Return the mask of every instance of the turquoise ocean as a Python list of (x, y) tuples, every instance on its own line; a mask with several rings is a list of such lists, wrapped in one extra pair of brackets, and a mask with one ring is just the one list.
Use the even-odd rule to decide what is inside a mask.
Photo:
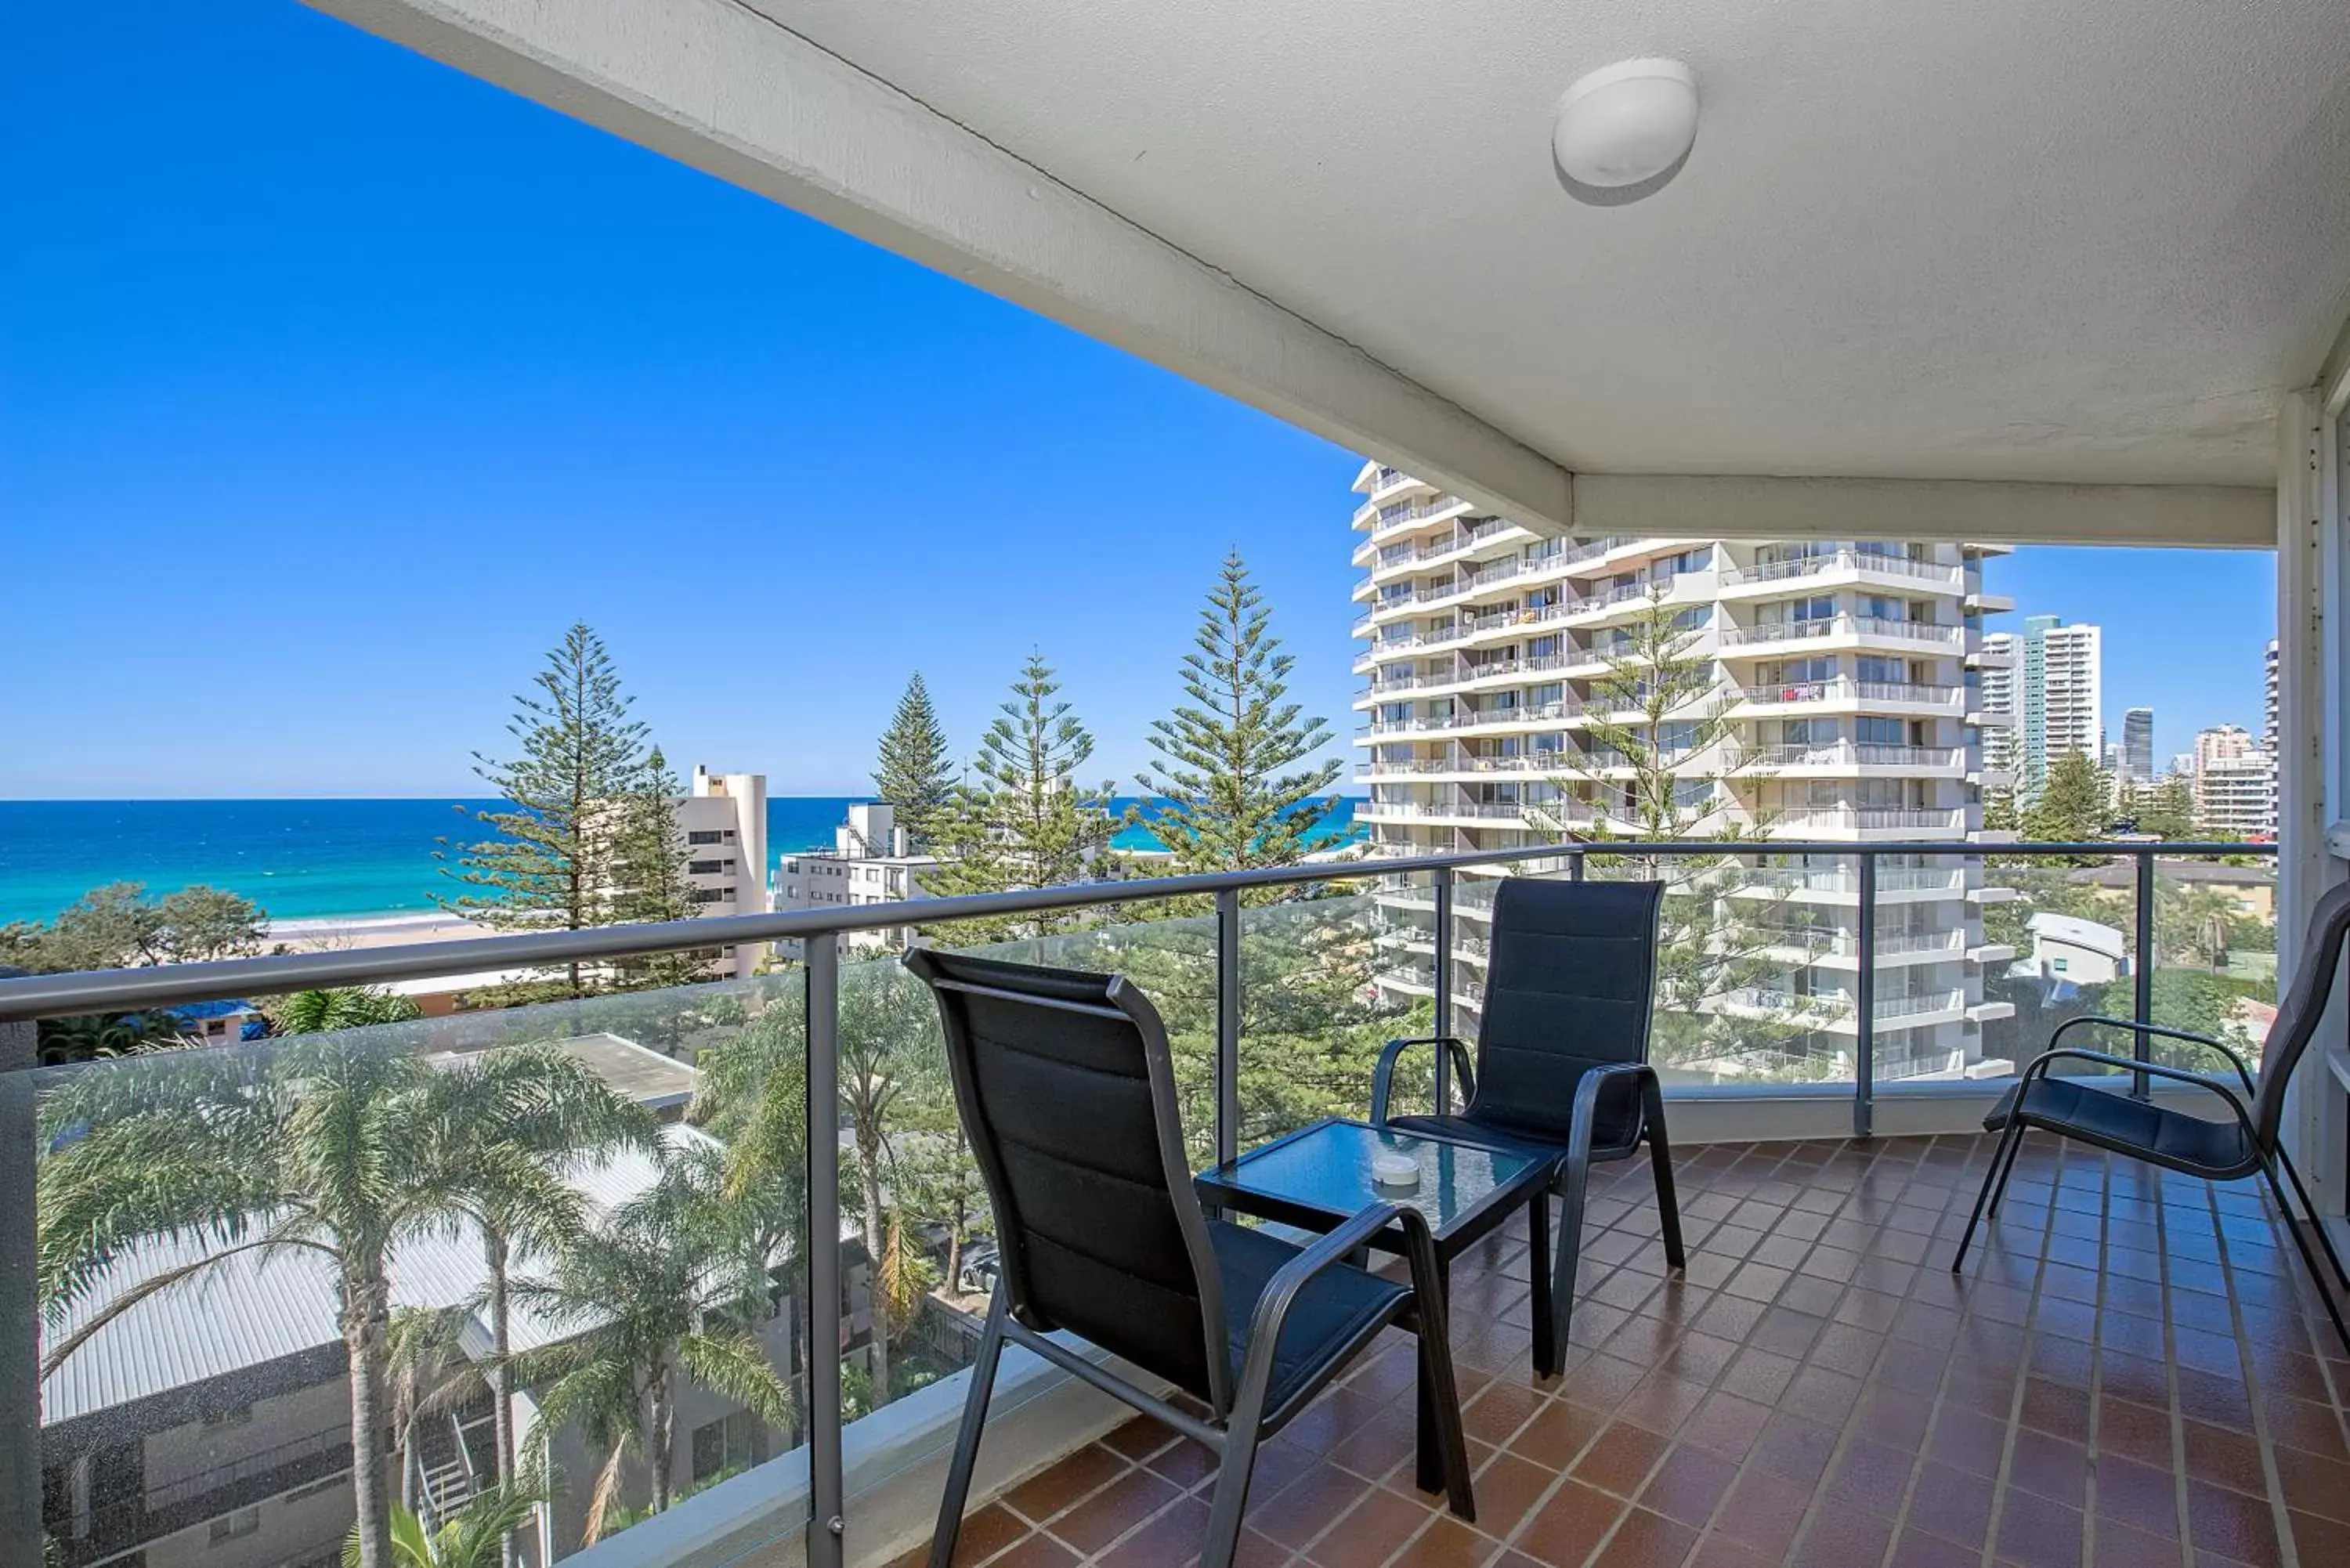
[[(432, 857), (441, 839), (479, 836), (469, 814), (494, 803), (427, 799), (327, 800), (0, 801), (0, 921), (47, 919), (87, 890), (112, 881), (138, 881), (159, 893), (198, 883), (250, 897), (277, 919), (302, 919), (432, 912), (436, 895), (452, 896), (461, 889)], [(854, 797), (779, 796), (769, 799), (769, 848), (775, 857), (827, 847)], [(1332, 838), (1349, 839), (1361, 834), (1347, 799), (1333, 825)], [(1147, 850), (1157, 846), (1145, 827), (1121, 835), (1120, 847)]]

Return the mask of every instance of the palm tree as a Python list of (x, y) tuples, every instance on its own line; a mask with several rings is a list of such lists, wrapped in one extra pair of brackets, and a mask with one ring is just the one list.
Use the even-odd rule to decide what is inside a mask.
[(459, 1407), (483, 1385), (480, 1368), (464, 1355), (460, 1340), (459, 1320), (455, 1313), (411, 1307), (393, 1309), (388, 1320), (384, 1340), (385, 1373), (390, 1408), (395, 1464), (400, 1478), (400, 1507), (423, 1516), (427, 1529), (436, 1527), (433, 1502), (423, 1482), (423, 1468), (416, 1431), (420, 1420)]
[[(743, 1231), (743, 1248), (753, 1256), (792, 1259), (794, 1310), (785, 1331), (796, 1338), (804, 1330), (807, 1202), (806, 1041), (804, 1012), (797, 1005), (771, 1003), (734, 1038), (702, 1051), (696, 1064), (703, 1074), (687, 1116), (723, 1146), (715, 1166), (718, 1192)], [(784, 1423), (788, 1442), (799, 1440), (795, 1422)], [(786, 1351), (786, 1364), (805, 1366), (807, 1358)]]
[(518, 1476), (511, 1386), (505, 1372), (511, 1351), (511, 1262), (517, 1244), (556, 1253), (576, 1243), (588, 1228), (586, 1199), (563, 1178), (578, 1159), (631, 1147), (656, 1155), (660, 1148), (658, 1122), (650, 1112), (617, 1092), (584, 1064), (553, 1045), (534, 1044), (484, 1053), (442, 1075), (435, 1096), (435, 1113), (445, 1124), (440, 1135), (455, 1155), (455, 1207), (473, 1220), (483, 1235), (486, 1270), (497, 1477), (509, 1482)]
[[(390, 1562), (394, 1568), (497, 1568), (505, 1542), (530, 1521), (535, 1510), (547, 1500), (545, 1491), (531, 1486), (503, 1481), (470, 1499), (442, 1521), (432, 1522), (404, 1508), (394, 1506), (390, 1520)], [(365, 1560), (359, 1530), (355, 1527), (342, 1552), (345, 1568), (359, 1568)]]
[(270, 1054), (192, 1052), (142, 1060), (135, 1072), (99, 1065), (73, 1074), (42, 1103), (45, 1156), (38, 1173), (37, 1258), (41, 1294), (53, 1332), (96, 1293), (117, 1261), (151, 1237), (211, 1242), (205, 1257), (151, 1276), (120, 1292), (49, 1345), (41, 1370), (45, 1377), (100, 1329), (136, 1305), (241, 1252), (314, 1254), (332, 1268), (349, 1377), (357, 1561), (364, 1568), (390, 1568), (391, 1545), (383, 1470), (384, 1372), (391, 1264), (400, 1246), (427, 1228), (443, 1224), (457, 1193), (448, 1147), (434, 1134), (437, 1073), (415, 1057), (336, 1034), (307, 1037)]
[(276, 999), (265, 1008), (272, 1028), (278, 1034), (311, 1033), (411, 1021), (423, 1017), (418, 1003), (407, 997), (369, 986), (304, 991)]
[(942, 1076), (943, 1047), (938, 1034), (938, 1014), (926, 989), (893, 961), (858, 966), (839, 988), (839, 1093), (856, 1155), (854, 1163), (862, 1205), (862, 1231), (873, 1266), (875, 1320), (871, 1339), (871, 1383), (876, 1407), (889, 1398), (890, 1306), (908, 1309), (907, 1288), (914, 1274), (899, 1265), (906, 1261), (884, 1213), (884, 1172), (892, 1157), (891, 1141), (898, 1107), (908, 1089), (924, 1078)]
[(512, 1294), (545, 1320), (578, 1328), (570, 1337), (511, 1357), (511, 1378), (540, 1391), (533, 1442), (574, 1422), (604, 1456), (591, 1490), (585, 1544), (599, 1540), (617, 1512), (622, 1463), (632, 1453), (642, 1453), (650, 1473), (650, 1511), (662, 1512), (671, 1505), (677, 1378), (681, 1374), (778, 1428), (793, 1422), (792, 1398), (754, 1332), (771, 1313), (773, 1252), (764, 1249), (764, 1225), (725, 1199), (723, 1161), (714, 1148), (681, 1151), (652, 1190), (617, 1211), (608, 1226), (585, 1231), (556, 1260), (550, 1277), (515, 1279)]

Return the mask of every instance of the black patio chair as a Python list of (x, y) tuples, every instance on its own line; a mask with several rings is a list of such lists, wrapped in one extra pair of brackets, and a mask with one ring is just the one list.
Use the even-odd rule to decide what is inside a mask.
[[(1650, 1153), (1668, 1264), (1675, 1272), (1686, 1266), (1659, 1081), (1648, 1064), (1663, 885), (1646, 881), (1579, 881), (1521, 877), (1500, 883), (1492, 910), (1491, 944), (1473, 1068), (1463, 1043), (1449, 1035), (1389, 1042), (1375, 1070), (1371, 1119), (1377, 1124), (1489, 1147), (1546, 1153), (1559, 1161), (1555, 1180), (1529, 1207), (1534, 1278), (1551, 1270), (1551, 1313), (1535, 1314), (1534, 1364), (1543, 1376), (1558, 1372), (1570, 1333), (1588, 1166), (1629, 1158), (1645, 1147)], [(1393, 1070), (1404, 1051), (1432, 1044), (1452, 1055), (1465, 1106), (1429, 1116), (1391, 1116)], [(1562, 1200), (1555, 1262), (1549, 1262), (1548, 1196), (1555, 1191)]]
[[(931, 1568), (946, 1568), (955, 1548), (1002, 1348), (1007, 1339), (1216, 1451), (1222, 1462), (1200, 1563), (1223, 1568), (1235, 1553), (1255, 1452), (1391, 1324), (1417, 1332), (1420, 1393), (1419, 1485), (1447, 1492), (1452, 1513), (1473, 1520), (1471, 1480), (1431, 1237), (1418, 1210), (1378, 1203), (1307, 1247), (1203, 1215), (1185, 1158), (1170, 1050), (1162, 1023), (1149, 1000), (1118, 976), (1026, 965), (920, 950), (904, 961), (937, 996), (959, 1113), (994, 1210), (1000, 1266), (934, 1534)], [(1201, 1417), (1049, 1336), (1059, 1329), (1104, 1349), (1205, 1404)], [(1400, 1227), (1412, 1282), (1408, 1286), (1354, 1267), (1347, 1259), (1381, 1231)]]
[[(1951, 1267), (1960, 1270), (1979, 1223), (1995, 1218), (2026, 1128), (2035, 1127), (2192, 1177), (2219, 1181), (2262, 1176), (2346, 1349), (2350, 1349), (2350, 1331), (2278, 1178), (2290, 1181), (2337, 1282), (2350, 1294), (2350, 1279), (2281, 1142), (2282, 1116), (2289, 1079), (2320, 1027), (2350, 933), (2350, 883), (2329, 891), (2317, 904), (2292, 984), (2269, 1031), (2257, 1083), (2241, 1054), (2210, 1036), (2122, 1019), (2086, 1016), (2066, 1021), (1984, 1120), (1985, 1130), (2002, 1134)], [(2234, 1081), (2058, 1044), (2070, 1029), (2093, 1024), (2199, 1044), (2220, 1054), (2232, 1069)], [(2230, 1115), (2224, 1119), (2206, 1118), (2113, 1091), (2081, 1077), (2052, 1075), (2058, 1062), (2075, 1062), (2196, 1085), (2217, 1096)]]

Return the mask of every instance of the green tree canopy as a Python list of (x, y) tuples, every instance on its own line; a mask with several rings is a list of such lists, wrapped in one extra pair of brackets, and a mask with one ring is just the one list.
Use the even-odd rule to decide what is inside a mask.
[(1303, 858), (1315, 832), (1340, 806), (1331, 790), (1344, 770), (1342, 759), (1306, 762), (1331, 739), (1326, 723), (1286, 698), (1294, 661), (1270, 630), (1271, 612), (1237, 551), (1228, 556), (1201, 610), (1192, 651), (1182, 657), (1180, 679), (1186, 699), (1169, 717), (1153, 721), (1149, 743), (1158, 756), (1137, 782), (1157, 800), (1150, 830), (1170, 852), (1175, 872), (1196, 873), (1291, 865)]
[[(923, 678), (919, 670), (911, 675), (879, 743), (878, 763), (872, 777), (879, 798), (892, 806), (896, 826), (904, 829), (917, 848), (927, 847), (939, 834), (941, 822), (953, 802), (954, 780), (945, 732), (939, 722)], [(886, 846), (875, 846), (875, 852), (885, 852)]]
[[(614, 923), (668, 923), (693, 919), (702, 912), (689, 869), (691, 855), (675, 808), (684, 788), (657, 745), (650, 750), (627, 794), (612, 808), (617, 817), (614, 886), (610, 904)], [(634, 955), (616, 964), (616, 981), (627, 989), (654, 989), (698, 983), (710, 979), (710, 962), (691, 950)]]
[[(1593, 680), (1585, 728), (1588, 748), (1565, 753), (1565, 773), (1548, 781), (1555, 800), (1527, 807), (1528, 825), (1557, 841), (1622, 846), (1587, 858), (1587, 874), (1659, 881), (1666, 888), (1660, 916), (1654, 1047), (1658, 1062), (1680, 1064), (1786, 1052), (1807, 1032), (1804, 1024), (1752, 1016), (1726, 1005), (1734, 993), (1764, 987), (1790, 966), (1773, 950), (1809, 937), (1773, 918), (1778, 900), (1749, 867), (1770, 836), (1771, 817), (1759, 810), (1742, 820), (1721, 815), (1733, 781), (1759, 771), (1739, 748), (1739, 728), (1711, 660), (1696, 649), (1703, 628), (1657, 584), (1636, 615), (1601, 646), (1605, 672)], [(1640, 856), (1638, 841), (1698, 838), (1753, 846), (1748, 855)]]
[[(924, 879), (931, 891), (943, 896), (1046, 888), (1078, 881), (1092, 871), (1130, 815), (1117, 809), (1109, 783), (1087, 788), (1077, 776), (1092, 757), (1094, 742), (1040, 652), (1032, 654), (983, 740), (971, 779), (959, 786), (940, 834), (944, 864)], [(955, 922), (953, 940), (964, 942), (1025, 937), (1070, 927), (1083, 918), (1079, 912), (1045, 912), (1004, 919)]]
[(203, 885), (188, 886), (157, 899), (140, 882), (120, 881), (91, 889), (63, 910), (48, 925), (19, 922), (0, 930), (0, 961), (36, 972), (54, 973), (217, 960), (257, 954), (266, 938), (267, 916), (255, 903), (238, 895)]
[[(2106, 837), (2111, 822), (2109, 784), (2105, 772), (2085, 753), (2066, 752), (2053, 761), (2040, 792), (2027, 805), (2022, 819), (2022, 837), (2034, 842), (2085, 842)], [(2097, 863), (2085, 858), (2081, 864)]]
[(263, 1005), (273, 1032), (281, 1035), (313, 1033), (412, 1021), (422, 1016), (421, 1008), (411, 999), (390, 992), (369, 987), (305, 991), (270, 999)]
[[(637, 808), (652, 792), (645, 726), (629, 716), (631, 704), (600, 639), (584, 623), (571, 627), (516, 704), (508, 728), (516, 753), (504, 761), (476, 752), (475, 771), (504, 805), (471, 815), (494, 836), (460, 846), (444, 839), (436, 858), (468, 891), (442, 900), (442, 908), (504, 931), (573, 930), (630, 919), (631, 857), (643, 854), (642, 823)], [(583, 995), (602, 986), (604, 975), (575, 961), (534, 983), (501, 989), (500, 1001)]]

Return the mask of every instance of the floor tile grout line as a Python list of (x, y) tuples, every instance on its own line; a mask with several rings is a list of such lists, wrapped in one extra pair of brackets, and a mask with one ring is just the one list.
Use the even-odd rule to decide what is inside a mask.
[(2104, 1376), (2105, 1325), (2113, 1272), (2106, 1265), (2113, 1245), (2116, 1167), (2107, 1156), (2102, 1193), (2097, 1263), (2096, 1300), (2090, 1327), (2085, 1452), (2086, 1470), (2082, 1498), (2084, 1563), (2094, 1563), (2097, 1561), (2098, 1503), (2103, 1436), (2102, 1407)]
[[(1930, 1458), (1928, 1449), (1932, 1432), (1945, 1406), (1955, 1358), (1946, 1356), (1942, 1373), (1929, 1406), (1926, 1431), (1922, 1436), (1897, 1509), (1892, 1537), (1887, 1543), (1885, 1561), (1890, 1563), (1898, 1553), (1914, 1502), (1918, 1484)], [(1982, 1555), (1989, 1552), (1989, 1527), (1986, 1521)], [(1964, 1281), (1958, 1286), (1963, 1302)]]
[(2207, 1182), (2205, 1194), (2216, 1241), (2240, 1370), (2244, 1379), (2262, 1472), (2283, 1568), (2299, 1568), (2300, 1555), (2292, 1525), (2273, 1445), (2264, 1417), (2258, 1368), (2251, 1351), (2224, 1214), (2218, 1200), (2218, 1184)]
[(2169, 1205), (2164, 1200), (2162, 1181), (2158, 1178), (2155, 1187), (2156, 1257), (2159, 1267), (2167, 1413), (2171, 1438), (2171, 1460), (2175, 1504), (2178, 1527), (2178, 1543), (2182, 1568), (2195, 1568), (2192, 1519), (2186, 1463), (2183, 1411), (2181, 1407), (2175, 1321), (2172, 1302)]
[[(2046, 1288), (2051, 1249), (2057, 1234), (2058, 1196), (2063, 1190), (2065, 1165), (2072, 1153), (2070, 1139), (2058, 1138), (2054, 1153), (2054, 1171), (2050, 1182), (2046, 1222), (2040, 1235), (2033, 1285), (2028, 1294), (2023, 1323), (2023, 1350), (2002, 1438), (1999, 1466), (1993, 1480), (1991, 1511), (1986, 1525), (1983, 1558), (1988, 1563), (1995, 1557), (2001, 1525), (2004, 1522), (2009, 1500), (2017, 1435), (2029, 1386), (2030, 1351), (2035, 1334), (2033, 1326)], [(2020, 1142), (2016, 1154), (2022, 1155)]]

